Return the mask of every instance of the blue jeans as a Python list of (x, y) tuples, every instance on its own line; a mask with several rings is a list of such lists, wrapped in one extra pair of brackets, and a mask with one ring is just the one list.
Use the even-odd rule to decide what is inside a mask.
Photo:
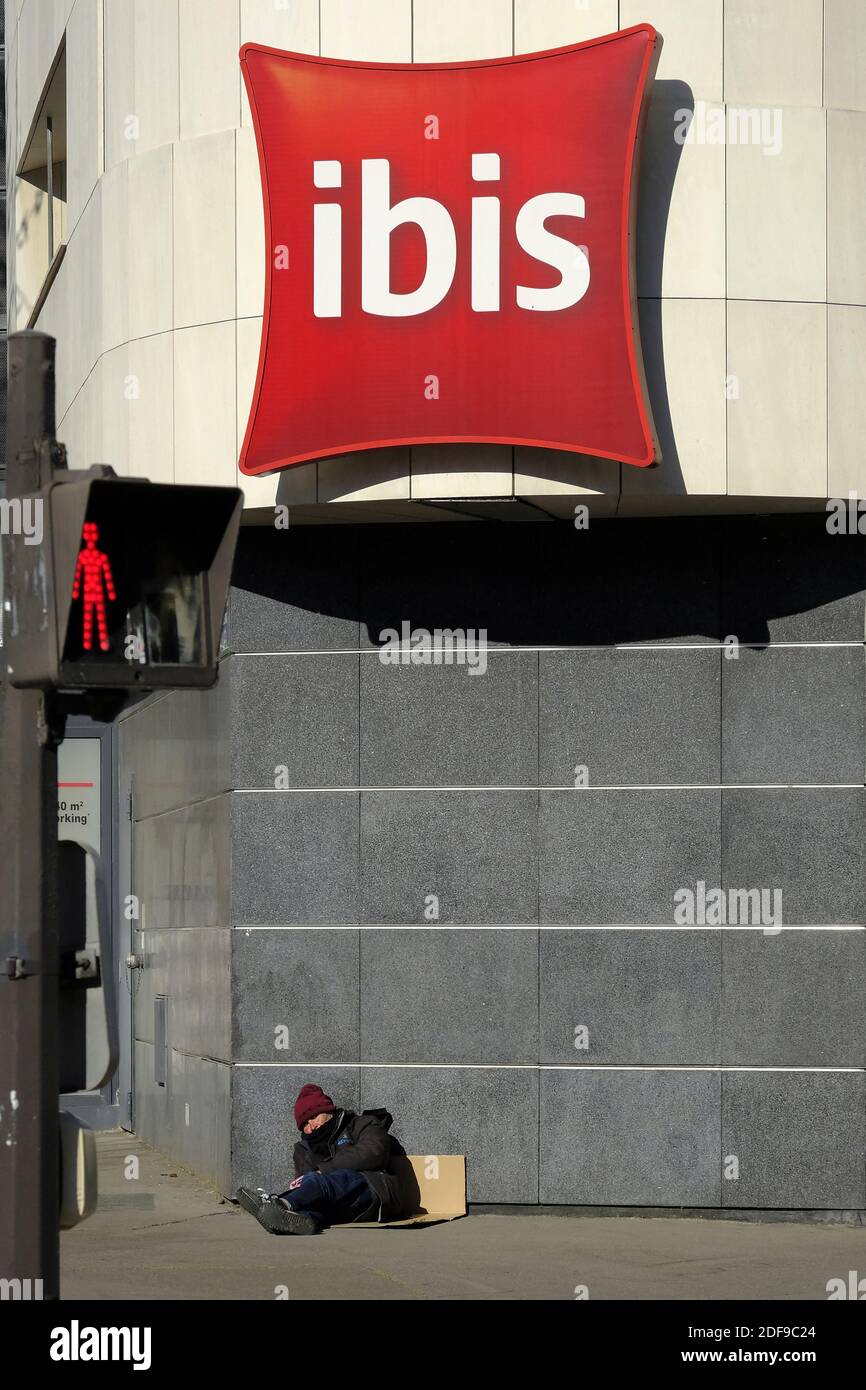
[(376, 1199), (366, 1180), (359, 1171), (342, 1169), (327, 1173), (306, 1173), (298, 1187), (279, 1194), (294, 1211), (304, 1211), (316, 1214), (328, 1225), (352, 1221), (370, 1208)]

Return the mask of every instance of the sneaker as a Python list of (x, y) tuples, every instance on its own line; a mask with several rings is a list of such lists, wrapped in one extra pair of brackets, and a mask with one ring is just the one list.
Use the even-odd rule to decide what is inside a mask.
[(314, 1235), (320, 1230), (320, 1223), (313, 1214), (305, 1212), (296, 1212), (281, 1199), (267, 1199), (254, 1214), (261, 1225), (272, 1234)]
[(257, 1216), (263, 1204), (271, 1198), (264, 1188), (251, 1189), (246, 1187), (240, 1187), (237, 1193), (237, 1199), (240, 1206), (251, 1215)]

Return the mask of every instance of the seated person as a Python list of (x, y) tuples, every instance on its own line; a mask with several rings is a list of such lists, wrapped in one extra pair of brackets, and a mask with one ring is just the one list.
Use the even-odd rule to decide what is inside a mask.
[(294, 1119), (302, 1137), (293, 1150), (295, 1178), (281, 1194), (269, 1194), (263, 1189), (239, 1188), (238, 1201), (268, 1232), (283, 1234), (314, 1234), (328, 1225), (360, 1221), (389, 1221), (412, 1215), (417, 1209), (418, 1190), (413, 1192), (411, 1170), (401, 1145), (388, 1131), (393, 1119), (385, 1109), (366, 1110), (360, 1114), (339, 1108), (316, 1084), (303, 1085), (294, 1106)]

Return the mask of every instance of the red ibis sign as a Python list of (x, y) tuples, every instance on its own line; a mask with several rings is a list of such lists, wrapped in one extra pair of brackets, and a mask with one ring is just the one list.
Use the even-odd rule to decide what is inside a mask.
[(496, 61), (406, 65), (342, 62), (246, 44), (240, 56), (255, 125), (264, 191), (267, 270), (261, 357), (240, 467), (247, 474), (264, 473), (321, 457), (384, 446), (441, 442), (489, 442), (557, 448), (647, 466), (658, 457), (644, 380), (635, 302), (634, 215), (640, 139), (659, 40), (651, 26), (642, 25), (580, 45)]

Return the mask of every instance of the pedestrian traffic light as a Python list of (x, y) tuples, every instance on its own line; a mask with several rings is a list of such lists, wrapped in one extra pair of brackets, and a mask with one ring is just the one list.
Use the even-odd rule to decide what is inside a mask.
[(109, 469), (99, 468), (83, 473), (61, 473), (29, 501), (42, 520), (38, 542), (33, 535), (13, 537), (5, 640), (9, 678), (16, 687), (54, 688), (61, 691), (138, 690), (211, 686), (216, 679), (220, 636), (242, 506), (242, 495), (238, 489), (160, 484), (114, 477)]

